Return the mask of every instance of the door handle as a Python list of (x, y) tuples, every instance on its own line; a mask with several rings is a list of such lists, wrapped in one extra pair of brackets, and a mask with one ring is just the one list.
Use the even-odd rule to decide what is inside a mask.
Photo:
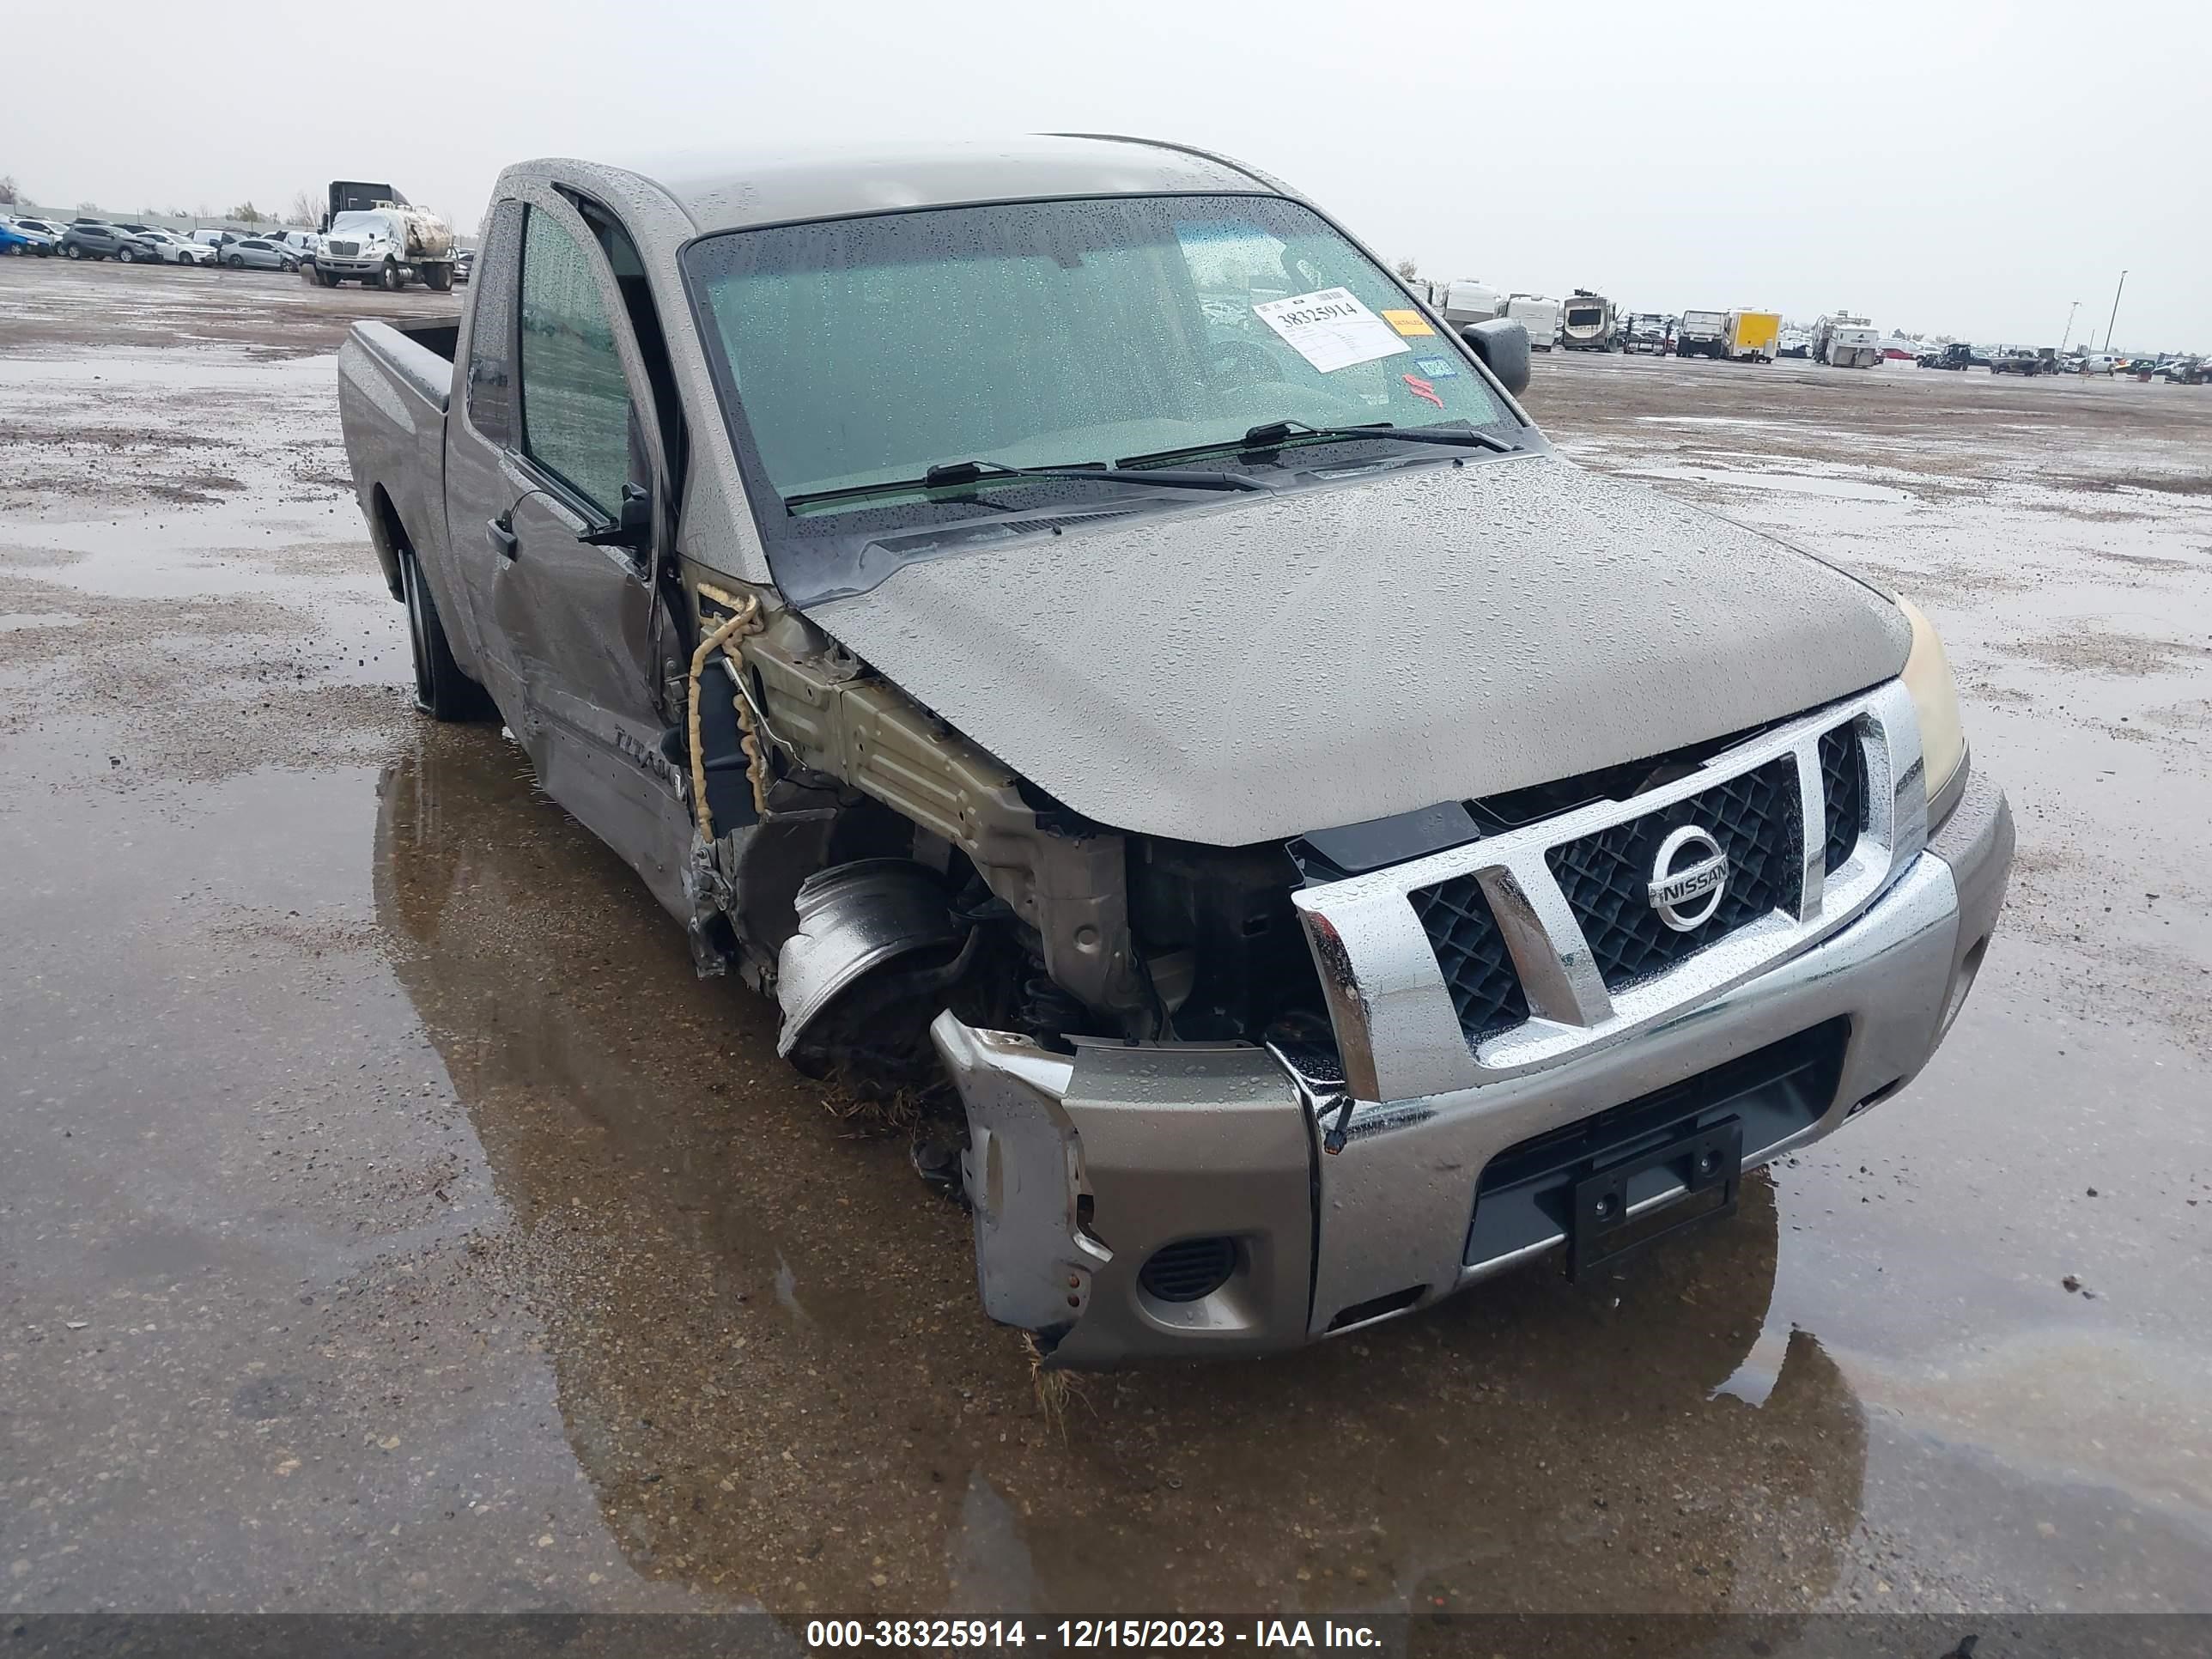
[(486, 520), (485, 529), (492, 545), (502, 558), (511, 562), (517, 557), (519, 550), (519, 536), (509, 526), (499, 518)]

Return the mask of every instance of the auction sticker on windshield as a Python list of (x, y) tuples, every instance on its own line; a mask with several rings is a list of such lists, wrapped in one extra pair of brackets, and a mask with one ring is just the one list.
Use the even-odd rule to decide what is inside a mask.
[(1316, 369), (1324, 374), (1412, 350), (1389, 323), (1363, 305), (1348, 289), (1340, 287), (1253, 305), (1254, 313)]

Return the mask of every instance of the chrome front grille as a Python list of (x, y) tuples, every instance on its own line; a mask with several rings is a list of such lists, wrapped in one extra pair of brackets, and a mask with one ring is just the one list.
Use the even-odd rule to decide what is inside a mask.
[(329, 252), (337, 257), (352, 257), (358, 254), (361, 245), (356, 240), (332, 240), (327, 245)]
[(1426, 932), (1462, 1027), (1471, 1044), (1528, 1020), (1530, 1011), (1517, 974), (1476, 877), (1471, 874), (1413, 892), (1409, 896)]
[[(1864, 908), (1925, 844), (1925, 798), (1917, 726), (1908, 693), (1895, 682), (1715, 754), (1689, 774), (1626, 800), (1601, 799), (1398, 866), (1303, 890), (1296, 897), (1330, 1006), (1349, 1091), (1360, 1101), (1404, 1103), (1540, 1068), (1624, 1036), (1725, 990), (1818, 941)], [(1661, 919), (1650, 894), (1661, 842), (1692, 824), (1711, 835), (1729, 857), (1729, 882), (1711, 915), (1678, 932)]]
[[(1601, 976), (1609, 990), (1619, 991), (1665, 971), (1755, 919), (1797, 902), (1802, 881), (1801, 793), (1795, 760), (1786, 755), (1666, 807), (1548, 849), (1547, 860), (1583, 931)], [(1661, 844), (1673, 830), (1687, 825), (1699, 826), (1715, 837), (1729, 860), (1730, 876), (1711, 917), (1692, 931), (1679, 932), (1664, 923), (1650, 902), (1649, 888)]]
[(1850, 859), (1866, 822), (1866, 768), (1863, 748), (1852, 727), (1842, 725), (1823, 735), (1819, 748), (1826, 812), (1825, 872), (1832, 875)]

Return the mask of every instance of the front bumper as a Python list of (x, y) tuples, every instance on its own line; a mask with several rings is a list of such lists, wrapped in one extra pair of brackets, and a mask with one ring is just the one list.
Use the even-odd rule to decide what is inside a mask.
[[(1901, 1088), (1926, 1064), (1970, 988), (2002, 905), (2014, 843), (2010, 814), (2002, 793), (1978, 776), (1932, 841), (1913, 836), (1877, 895), (1810, 945), (1694, 1001), (1534, 1065), (1486, 1073), (1474, 1085), (1386, 1100), (1346, 1099), (1283, 1054), (1247, 1046), (1080, 1044), (1072, 1058), (940, 1015), (932, 1034), (965, 1101), (972, 1136), (968, 1164), (982, 1299), (992, 1317), (1036, 1333), (1052, 1364), (1080, 1367), (1285, 1349), (1407, 1311), (1562, 1244), (1567, 1231), (1546, 1194), (1486, 1180), (1486, 1171), (1528, 1164), (1528, 1143), (1632, 1103), (1677, 1101), (1686, 1121), (1769, 1055), (1826, 1048), (1741, 1114), (1745, 1169), (1824, 1137)], [(1145, 1268), (1164, 1247), (1224, 1237), (1233, 1242), (1235, 1267), (1224, 1284), (1194, 1300), (1163, 1299)], [(1680, 1190), (1645, 1186), (1634, 1207), (1658, 1207)]]

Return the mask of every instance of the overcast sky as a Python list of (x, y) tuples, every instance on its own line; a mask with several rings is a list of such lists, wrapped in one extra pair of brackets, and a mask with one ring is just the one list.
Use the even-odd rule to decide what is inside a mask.
[(1424, 272), (1555, 294), (1588, 285), (1638, 311), (1766, 305), (1802, 318), (1848, 306), (1887, 327), (2056, 345), (2074, 300), (2100, 344), (2120, 270), (2130, 270), (2116, 339), (2121, 345), (2212, 347), (2212, 8), (2190, 3), (1668, 4), (1213, 3), (1087, 5), (895, 0), (765, 5), (756, 0), (469, 0), (444, 9), (302, 3), (301, 0), (92, 0), (37, 5), (9, 24), (0, 167), (44, 205), (276, 207), (337, 176), (386, 179), (472, 229), (502, 164), (546, 153), (612, 158), (679, 149), (1084, 130), (1159, 136), (1224, 150), (1290, 179), (1389, 258), (1415, 257)]

